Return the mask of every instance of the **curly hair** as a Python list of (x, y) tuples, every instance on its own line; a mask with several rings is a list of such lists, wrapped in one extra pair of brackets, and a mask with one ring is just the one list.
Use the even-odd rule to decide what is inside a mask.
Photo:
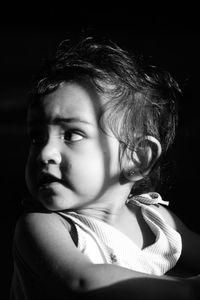
[[(91, 37), (87, 37), (74, 44), (69, 40), (65, 40), (59, 45), (55, 55), (52, 59), (46, 61), (42, 69), (36, 77), (33, 86), (31, 93), (31, 98), (35, 100), (56, 90), (62, 82), (88, 80), (94, 85), (98, 93), (103, 94), (108, 99), (106, 103), (104, 117), (106, 116), (106, 121), (113, 133), (120, 142), (121, 158), (124, 152), (128, 149), (133, 152), (135, 151), (142, 153), (141, 149), (145, 147), (145, 136), (152, 136), (159, 140), (162, 147), (162, 155), (165, 153), (174, 140), (177, 121), (177, 97), (181, 92), (177, 83), (168, 72), (160, 68), (146, 63), (145, 60), (128, 51), (122, 49), (117, 45), (110, 41), (103, 42), (97, 41)], [(150, 174), (141, 181), (138, 186), (134, 186), (134, 189), (141, 187), (148, 190), (153, 189), (159, 180), (160, 176), (160, 171), (159, 164), (156, 164)]]

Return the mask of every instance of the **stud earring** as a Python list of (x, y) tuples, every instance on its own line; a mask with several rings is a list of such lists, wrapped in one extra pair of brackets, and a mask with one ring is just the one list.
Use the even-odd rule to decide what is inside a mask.
[(134, 170), (130, 170), (129, 172), (129, 176), (133, 176), (135, 173), (135, 171)]

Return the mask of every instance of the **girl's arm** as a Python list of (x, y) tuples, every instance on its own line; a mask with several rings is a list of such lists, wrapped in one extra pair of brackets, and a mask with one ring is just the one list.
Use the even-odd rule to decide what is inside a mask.
[(39, 278), (46, 289), (50, 290), (51, 294), (56, 295), (56, 299), (66, 299), (66, 294), (70, 292), (75, 298), (80, 295), (81, 299), (86, 296), (92, 299), (100, 297), (107, 299), (111, 297), (118, 299), (124, 298), (141, 299), (170, 299), (170, 300), (177, 299), (199, 299), (200, 295), (200, 280), (198, 276), (191, 279), (183, 279), (166, 276), (151, 276), (114, 265), (106, 264), (92, 264), (87, 257), (82, 254), (76, 247), (61, 217), (54, 213), (36, 213), (25, 214), (19, 221), (16, 227), (15, 238), (15, 246), (26, 264)]

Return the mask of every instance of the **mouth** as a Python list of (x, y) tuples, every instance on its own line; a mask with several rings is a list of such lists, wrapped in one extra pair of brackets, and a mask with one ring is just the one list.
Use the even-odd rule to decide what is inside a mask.
[(51, 186), (55, 184), (62, 184), (62, 185), (64, 184), (63, 180), (60, 179), (51, 174), (47, 173), (42, 173), (39, 177), (38, 184), (39, 188), (46, 188)]

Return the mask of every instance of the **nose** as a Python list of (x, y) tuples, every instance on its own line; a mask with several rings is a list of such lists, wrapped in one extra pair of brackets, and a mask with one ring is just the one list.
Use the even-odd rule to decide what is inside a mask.
[(45, 145), (42, 148), (39, 155), (38, 160), (42, 162), (42, 163), (49, 164), (60, 164), (62, 160), (61, 152), (60, 152), (58, 143), (56, 140), (56, 139), (49, 138), (49, 139)]

